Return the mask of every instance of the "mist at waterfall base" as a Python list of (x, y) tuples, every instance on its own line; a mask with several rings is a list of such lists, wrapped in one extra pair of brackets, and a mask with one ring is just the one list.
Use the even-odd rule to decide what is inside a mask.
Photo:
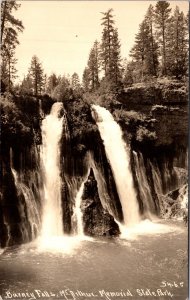
[[(177, 300), (185, 299), (187, 295), (187, 268), (186, 261), (187, 233), (184, 227), (171, 221), (157, 220), (141, 220), (129, 162), (128, 149), (122, 138), (121, 129), (107, 110), (98, 106), (92, 106), (97, 115), (97, 124), (105, 147), (106, 155), (111, 166), (122, 207), (124, 218), (124, 224), (118, 222), (121, 233), (121, 237), (111, 238), (91, 238), (84, 235), (82, 219), (81, 203), (86, 176), (82, 182), (76, 195), (73, 213), (76, 220), (77, 229), (74, 235), (70, 236), (64, 234), (61, 201), (60, 155), (59, 144), (62, 132), (63, 119), (61, 115), (62, 105), (57, 102), (52, 108), (51, 113), (42, 121), (42, 137), (41, 160), (44, 182), (44, 194), (41, 231), (37, 239), (28, 244), (8, 248), (1, 252), (0, 269), (0, 297), (19, 299), (18, 293), (28, 294), (25, 299), (62, 299), (71, 300), (80, 299), (84, 300), (92, 298), (101, 299), (128, 299), (132, 295), (135, 300), (148, 298), (140, 290), (148, 291), (151, 300), (156, 292), (159, 299), (168, 299), (172, 298)], [(170, 286), (175, 283), (182, 286), (174, 289)], [(122, 297), (105, 294), (111, 292), (119, 294)]]
[[(108, 299), (103, 292), (103, 297), (98, 291), (112, 292), (125, 292), (129, 289), (135, 300), (148, 298), (138, 295), (137, 289), (149, 289), (155, 292), (159, 288), (162, 292), (169, 291), (175, 296), (171, 299), (179, 300), (186, 299), (187, 293), (187, 271), (187, 267), (185, 263), (185, 250), (187, 246), (187, 237), (183, 229), (178, 230), (162, 235), (143, 236), (131, 241), (116, 239), (95, 238), (88, 241), (84, 240), (74, 244), (74, 238), (71, 238), (73, 242), (72, 247), (65, 246), (66, 251), (41, 251), (34, 243), (23, 245), (19, 248), (5, 251), (1, 256), (0, 267), (1, 271), (0, 276), (1, 288), (0, 295), (5, 296), (8, 290), (12, 293), (40, 291), (40, 295), (46, 291), (55, 295), (43, 299), (59, 299), (63, 300), (80, 299), (84, 300), (91, 299), (85, 295), (72, 297), (69, 291), (75, 292), (80, 291), (83, 293), (93, 293), (97, 295), (96, 299)], [(175, 282), (176, 284), (183, 283), (183, 287), (177, 288), (170, 288), (165, 282), (172, 284)], [(156, 298), (166, 300), (172, 297), (161, 295)], [(130, 297), (112, 297), (110, 299), (127, 299)], [(41, 299), (37, 295), (35, 292), (36, 299)], [(63, 292), (67, 292), (67, 299)], [(153, 295), (148, 297), (149, 299), (153, 299)]]

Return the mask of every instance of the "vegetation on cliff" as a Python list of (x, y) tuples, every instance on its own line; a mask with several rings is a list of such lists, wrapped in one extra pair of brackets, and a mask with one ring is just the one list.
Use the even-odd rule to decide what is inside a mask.
[[(5, 93), (1, 98), (0, 104), (1, 106), (1, 137), (2, 143), (11, 146), (16, 144), (20, 144), (24, 143), (24, 145), (33, 143), (34, 141), (39, 142), (39, 104), (37, 100), (30, 96), (26, 97), (17, 97), (9, 93)], [(38, 134), (34, 134), (38, 132)]]

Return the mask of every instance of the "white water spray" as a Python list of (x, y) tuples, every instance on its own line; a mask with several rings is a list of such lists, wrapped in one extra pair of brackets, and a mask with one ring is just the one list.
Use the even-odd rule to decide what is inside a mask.
[(77, 224), (77, 233), (79, 236), (83, 236), (84, 235), (83, 224), (83, 218), (82, 220), (83, 215), (81, 209), (82, 194), (83, 195), (85, 181), (83, 181), (79, 190), (76, 196), (75, 203), (75, 211), (74, 213), (76, 214)]
[(75, 198), (75, 205), (73, 211), (73, 217), (72, 217), (76, 225), (75, 226), (75, 234), (77, 234), (79, 238), (84, 238), (85, 235), (84, 232), (83, 217), (83, 213), (81, 207), (82, 202), (82, 198), (84, 191), (85, 183), (87, 182), (90, 172), (90, 168), (89, 168), (85, 177), (84, 178), (78, 191)]
[(41, 158), (43, 166), (44, 172), (44, 192), (45, 196), (44, 203), (42, 221), (42, 229), (41, 234), (43, 238), (47, 238), (55, 236), (59, 236), (63, 235), (62, 217), (61, 196), (61, 189), (60, 166), (60, 159), (59, 142), (61, 137), (63, 124), (63, 117), (59, 118), (60, 112), (63, 107), (62, 103), (56, 102), (58, 103), (53, 104), (50, 114), (42, 121), (42, 139)]
[(132, 226), (138, 223), (140, 219), (139, 214), (138, 201), (137, 203), (136, 195), (133, 184), (133, 180), (129, 164), (129, 157), (125, 142), (123, 140), (122, 135), (122, 131), (119, 125), (115, 122), (113, 117), (109, 111), (104, 108), (97, 105), (93, 105), (92, 107), (95, 111), (95, 116), (94, 117), (97, 123), (100, 133), (102, 139), (104, 143), (107, 157), (110, 163), (116, 184), (118, 193), (121, 203), (123, 212), (124, 220), (125, 225)]
[(84, 236), (83, 221), (83, 214), (81, 208), (82, 196), (84, 191), (84, 187), (86, 180), (84, 180), (81, 185), (77, 193), (75, 200), (75, 205), (73, 214), (73, 218), (76, 224), (75, 233), (76, 234), (81, 237)]

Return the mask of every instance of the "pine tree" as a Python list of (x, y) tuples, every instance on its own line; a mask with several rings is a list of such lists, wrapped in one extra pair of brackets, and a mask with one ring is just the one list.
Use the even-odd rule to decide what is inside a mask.
[(76, 89), (80, 88), (80, 80), (78, 75), (75, 71), (71, 77), (71, 86), (73, 90), (78, 90)]
[(17, 4), (16, 1), (12, 0), (13, 1), (2, 1), (1, 4), (1, 44), (2, 46), (6, 46), (7, 43), (14, 45), (19, 43), (18, 38), (18, 32), (22, 32), (24, 28), (22, 22), (14, 17), (12, 13), (13, 11), (18, 9), (20, 6), (20, 4)]
[(90, 52), (89, 58), (88, 61), (88, 73), (90, 84), (90, 89), (92, 90), (96, 90), (99, 86), (99, 69), (100, 65), (99, 60), (99, 44), (97, 40), (96, 40)]
[(10, 90), (13, 84), (14, 79), (18, 76), (16, 76), (17, 71), (15, 67), (15, 66), (17, 62), (17, 60), (14, 56), (15, 54), (14, 50), (10, 50), (7, 56), (8, 66), (8, 90)]
[(1, 64), (1, 76), (3, 80), (5, 85), (6, 85), (8, 91), (10, 91), (12, 88), (14, 79), (17, 77), (16, 74), (17, 71), (15, 67), (17, 60), (14, 56), (15, 56), (15, 50), (10, 48), (10, 49), (5, 48), (1, 51), (3, 52), (6, 51), (6, 54), (3, 55), (3, 58)]
[(56, 86), (58, 85), (58, 79), (55, 73), (54, 73), (50, 75), (47, 80), (46, 92), (47, 92), (50, 96)]
[(24, 28), (22, 22), (14, 17), (12, 13), (20, 7), (21, 6), (15, 2), (17, 1), (2, 1), (1, 4), (1, 77), (8, 89), (9, 91), (12, 86), (13, 81), (15, 77), (16, 72), (15, 63), (16, 65), (15, 52), (16, 45), (19, 44), (18, 37), (18, 33), (23, 31)]
[(160, 50), (162, 61), (162, 75), (167, 75), (168, 71), (167, 64), (167, 50), (168, 52), (167, 43), (167, 34), (166, 34), (168, 26), (170, 19), (170, 14), (171, 10), (170, 5), (167, 1), (158, 1), (155, 8), (155, 22), (157, 30), (157, 35), (160, 48)]
[(75, 71), (71, 77), (71, 83), (72, 93), (74, 97), (80, 97), (82, 96), (83, 90), (81, 86), (80, 81), (79, 75), (78, 75)]
[(104, 73), (104, 82), (105, 80), (114, 87), (116, 87), (120, 85), (121, 79), (121, 67), (120, 48), (120, 44), (118, 36), (118, 32), (114, 25), (115, 24), (112, 13), (113, 9), (109, 9), (107, 12), (103, 13), (103, 17), (102, 19), (103, 21), (101, 25), (103, 25), (102, 37), (101, 50), (101, 62)]
[(186, 24), (186, 19), (183, 12), (180, 12), (179, 8), (180, 7), (176, 6), (173, 16), (171, 17), (169, 26), (168, 31), (168, 42), (167, 40), (168, 52), (167, 60), (168, 68), (168, 72), (169, 74), (174, 76), (178, 79), (185, 75), (188, 67), (188, 32)]
[(134, 78), (135, 63), (132, 61), (128, 62), (127, 63), (125, 69), (123, 81), (125, 87), (131, 86), (135, 81)]
[(29, 76), (31, 77), (33, 85), (33, 91), (35, 96), (37, 96), (41, 94), (43, 89), (44, 83), (44, 76), (42, 66), (37, 56), (35, 55), (32, 57), (31, 64), (29, 71)]
[(119, 41), (118, 34), (118, 30), (116, 29), (115, 28), (113, 32), (112, 43), (112, 57), (110, 63), (110, 70), (111, 72), (110, 77), (111, 77), (113, 82), (117, 85), (121, 80), (121, 65), (120, 48), (121, 46)]
[(67, 99), (69, 99), (70, 95), (70, 83), (68, 79), (64, 76), (60, 77), (60, 76), (56, 79), (58, 79), (58, 83), (52, 92), (51, 96), (53, 96), (51, 97), (58, 101), (63, 101)]
[(140, 69), (139, 68), (140, 74), (140, 81), (143, 81), (144, 79), (145, 67), (145, 61), (148, 53), (147, 52), (147, 35), (148, 31), (145, 20), (139, 26), (139, 31), (137, 35), (136, 33), (135, 40), (135, 44), (131, 50), (130, 53), (130, 55), (134, 61), (139, 63)]
[(101, 54), (102, 64), (105, 76), (105, 77), (109, 77), (110, 73), (110, 64), (112, 53), (111, 54), (112, 43), (112, 39), (114, 28), (114, 22), (112, 13), (113, 9), (109, 9), (107, 12), (103, 13), (103, 19), (102, 17), (103, 22), (100, 24), (103, 25), (102, 39), (101, 50)]
[(21, 84), (20, 89), (21, 94), (32, 94), (33, 92), (33, 85), (31, 77), (29, 75), (29, 74), (25, 77), (24, 78)]
[(147, 24), (148, 38), (147, 49), (149, 53), (149, 60), (148, 58), (149, 66), (149, 74), (156, 76), (157, 76), (158, 62), (158, 45), (155, 39), (154, 32), (153, 33), (154, 15), (154, 9), (152, 5), (150, 5), (147, 11), (145, 18), (146, 26)]
[(85, 93), (86, 92), (90, 90), (90, 81), (91, 83), (90, 75), (90, 71), (88, 67), (85, 67), (82, 78), (82, 82)]

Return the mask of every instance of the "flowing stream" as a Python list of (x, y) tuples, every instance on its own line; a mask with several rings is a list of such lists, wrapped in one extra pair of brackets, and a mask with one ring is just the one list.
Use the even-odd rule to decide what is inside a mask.
[(114, 177), (122, 207), (125, 225), (130, 227), (138, 223), (140, 219), (139, 213), (139, 209), (135, 191), (133, 184), (133, 180), (132, 175), (129, 164), (130, 160), (127, 147), (122, 137), (123, 133), (120, 127), (114, 119), (110, 112), (106, 109), (102, 107), (97, 105), (93, 105), (94, 117), (98, 126), (100, 134), (104, 144), (107, 157), (110, 163)]

